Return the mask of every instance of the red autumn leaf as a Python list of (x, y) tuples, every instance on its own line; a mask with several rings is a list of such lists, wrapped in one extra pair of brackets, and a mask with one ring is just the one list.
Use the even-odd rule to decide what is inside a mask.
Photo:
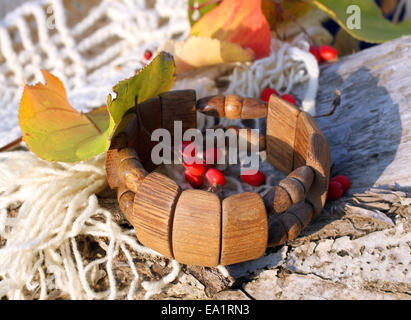
[(221, 4), (203, 16), (198, 22), (194, 24), (191, 31), (191, 35), (202, 37), (206, 37), (213, 38), (238, 44), (245, 48), (249, 48), (253, 50), (255, 54), (255, 60), (269, 55), (270, 51), (270, 43), (271, 39), (270, 28), (261, 8), (261, 0), (223, 0)]

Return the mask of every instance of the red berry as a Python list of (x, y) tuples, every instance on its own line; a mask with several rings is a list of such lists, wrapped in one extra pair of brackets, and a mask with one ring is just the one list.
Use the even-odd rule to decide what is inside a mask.
[(221, 156), (221, 153), (219, 149), (215, 147), (214, 148), (210, 148), (205, 151), (203, 155), (204, 160), (207, 165), (211, 165), (216, 164)]
[(285, 94), (281, 96), (281, 98), (296, 106), (296, 101), (294, 97), (292, 95), (288, 94)]
[(318, 47), (314, 46), (310, 46), (309, 52), (314, 55), (314, 56), (317, 60), (319, 65), (320, 64), (324, 61), (323, 60), (319, 52), (319, 51)]
[(341, 175), (333, 177), (330, 181), (334, 181), (338, 182), (342, 185), (344, 193), (345, 192), (350, 188), (350, 181), (348, 177), (343, 175)]
[(226, 182), (225, 179), (224, 175), (218, 170), (214, 168), (209, 168), (211, 169), (208, 169), (205, 175), (210, 184), (214, 186), (219, 185), (222, 187), (224, 186)]
[(330, 46), (329, 46), (324, 45), (320, 46), (318, 50), (320, 55), (323, 60), (328, 61), (332, 61), (337, 59), (338, 57), (338, 51), (334, 48)]
[(202, 163), (195, 163), (195, 162), (191, 164), (184, 163), (184, 167), (186, 168), (186, 172), (188, 172), (193, 176), (199, 176), (203, 175), (206, 169), (206, 166)]
[(246, 183), (252, 186), (259, 186), (265, 182), (266, 178), (264, 174), (260, 171), (251, 170), (247, 170), (241, 175), (241, 179)]
[(188, 171), (185, 172), (185, 177), (188, 182), (189, 182), (192, 187), (197, 189), (201, 187), (202, 186), (204, 182), (204, 178), (202, 175), (198, 176), (195, 176), (193, 175)]
[(335, 181), (330, 181), (328, 190), (328, 194), (327, 198), (330, 200), (336, 200), (340, 198), (343, 194), (343, 187), (339, 182)]
[(279, 96), (279, 94), (275, 89), (269, 88), (267, 88), (263, 90), (261, 94), (261, 100), (266, 101), (264, 102), (269, 102), (269, 100), (272, 94)]
[(147, 60), (150, 60), (151, 59), (153, 54), (152, 53), (150, 50), (146, 50), (144, 54), (144, 58)]

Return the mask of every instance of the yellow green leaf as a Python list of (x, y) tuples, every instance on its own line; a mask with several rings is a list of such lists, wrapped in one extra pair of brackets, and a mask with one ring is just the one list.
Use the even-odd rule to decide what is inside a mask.
[(394, 39), (402, 36), (411, 34), (411, 21), (406, 21), (396, 24), (391, 22), (384, 17), (380, 9), (376, 4), (374, 0), (306, 0), (325, 12), (350, 34), (357, 39), (373, 43), (380, 43)]
[(150, 64), (141, 70), (133, 77), (119, 82), (113, 89), (117, 96), (114, 100), (110, 94), (108, 97), (108, 108), (112, 121), (111, 126), (120, 122), (124, 114), (130, 109), (136, 106), (136, 104), (140, 103), (157, 96), (162, 93), (169, 91), (173, 87), (175, 80), (175, 64), (172, 55), (166, 52), (161, 52)]
[(46, 84), (44, 85), (40, 83), (34, 86), (25, 86), (19, 110), (19, 121), (23, 134), (23, 138), (32, 152), (41, 158), (50, 161), (74, 162), (87, 159), (99, 154), (107, 150), (109, 146), (108, 135), (108, 130), (110, 117), (105, 106), (84, 114), (79, 112), (72, 107), (68, 101), (65, 89), (61, 81), (56, 77), (45, 71), (42, 71)]
[[(197, 21), (204, 15), (215, 7), (217, 6), (217, 1), (209, 0), (189, 0), (188, 3), (188, 15), (191, 26), (192, 25)], [(196, 4), (198, 9), (194, 9)]]

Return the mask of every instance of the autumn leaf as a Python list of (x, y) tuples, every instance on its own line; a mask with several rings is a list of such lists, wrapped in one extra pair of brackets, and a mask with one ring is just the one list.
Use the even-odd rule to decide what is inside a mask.
[[(189, 0), (188, 3), (188, 15), (191, 26), (192, 25), (197, 21), (204, 15), (215, 7), (217, 6), (217, 2), (213, 0)], [(198, 9), (194, 9), (196, 4)]]
[[(325, 12), (343, 28), (356, 39), (372, 43), (380, 43), (398, 38), (402, 36), (411, 34), (411, 21), (406, 21), (396, 24), (391, 22), (384, 17), (381, 10), (376, 4), (374, 0), (341, 0), (337, 1), (331, 0), (306, 0)], [(355, 28), (347, 25), (356, 20), (361, 22), (359, 28)], [(358, 10), (353, 7), (354, 11), (347, 12), (351, 5), (357, 6)], [(359, 19), (355, 19), (354, 13), (359, 12)]]
[(191, 33), (192, 36), (211, 38), (238, 44), (244, 48), (249, 48), (253, 50), (255, 59), (259, 59), (269, 55), (270, 51), (270, 43), (271, 39), (270, 28), (261, 8), (261, 0), (256, 0), (252, 1), (246, 0), (223, 0), (219, 5), (207, 13), (197, 22), (192, 26)]
[(162, 93), (169, 91), (174, 86), (175, 78), (175, 64), (172, 55), (166, 52), (161, 52), (158, 56), (154, 58), (152, 62), (146, 67), (141, 70), (133, 77), (120, 82), (112, 89), (117, 95), (113, 101), (111, 94), (108, 97), (108, 109), (112, 120), (112, 124), (117, 124), (121, 121), (124, 114), (130, 109), (136, 106), (136, 103), (140, 103), (157, 96)]
[(171, 89), (174, 83), (174, 72), (175, 68), (172, 56), (166, 53), (160, 53), (150, 64), (131, 78), (120, 82), (112, 89), (117, 95), (114, 101), (109, 94), (109, 105), (95, 109), (88, 113), (80, 113), (71, 106), (68, 100), (64, 86), (60, 80), (46, 71), (42, 71), (46, 84), (44, 85), (40, 83), (34, 86), (25, 86), (19, 110), (19, 120), (24, 139), (31, 151), (41, 158), (50, 161), (73, 162), (85, 160), (104, 152), (109, 148), (111, 136), (118, 126), (124, 125), (125, 115), (127, 111), (138, 103), (145, 101)]
[(253, 60), (254, 52), (250, 49), (243, 49), (240, 45), (216, 39), (195, 37), (191, 36), (188, 40), (179, 42), (169, 41), (165, 45), (164, 50), (168, 51), (174, 56), (176, 65), (176, 73), (178, 74), (186, 72), (196, 68), (224, 63), (237, 62), (244, 62)]
[(103, 152), (108, 149), (110, 143), (108, 139), (109, 115), (105, 106), (94, 110), (85, 114), (79, 112), (72, 107), (68, 101), (65, 89), (61, 81), (56, 77), (46, 71), (42, 70), (46, 85), (40, 83), (34, 86), (25, 86), (19, 110), (19, 120), (23, 135), (23, 139), (29, 147), (31, 151), (44, 160), (53, 161), (74, 162), (90, 158)]

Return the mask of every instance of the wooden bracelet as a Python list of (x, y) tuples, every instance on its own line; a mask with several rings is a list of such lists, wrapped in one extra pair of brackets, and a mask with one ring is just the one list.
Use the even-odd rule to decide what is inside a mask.
[[(319, 215), (325, 205), (330, 171), (330, 150), (326, 139), (311, 116), (272, 94), (269, 105), (257, 99), (243, 98), (237, 95), (207, 97), (196, 101), (194, 90), (172, 91), (138, 105), (134, 111), (137, 116), (122, 132), (112, 139), (111, 146), (107, 154), (106, 167), (107, 179), (111, 188), (116, 189), (120, 208), (134, 228), (138, 239), (141, 243), (164, 255), (185, 264), (212, 267), (220, 264), (227, 265), (255, 259), (263, 255), (267, 247), (279, 245), (296, 238), (312, 219)], [(183, 130), (196, 127), (196, 110), (212, 116), (247, 119), (267, 117), (267, 135), (264, 140), (268, 162), (288, 175), (262, 198), (257, 192), (247, 192), (231, 196), (221, 200), (215, 193), (199, 190), (183, 190), (172, 180), (163, 174), (153, 171), (154, 167), (148, 155), (153, 145), (149, 134), (157, 128), (166, 128), (172, 131), (175, 119), (183, 122)], [(143, 123), (145, 128), (139, 128), (138, 123)]]

